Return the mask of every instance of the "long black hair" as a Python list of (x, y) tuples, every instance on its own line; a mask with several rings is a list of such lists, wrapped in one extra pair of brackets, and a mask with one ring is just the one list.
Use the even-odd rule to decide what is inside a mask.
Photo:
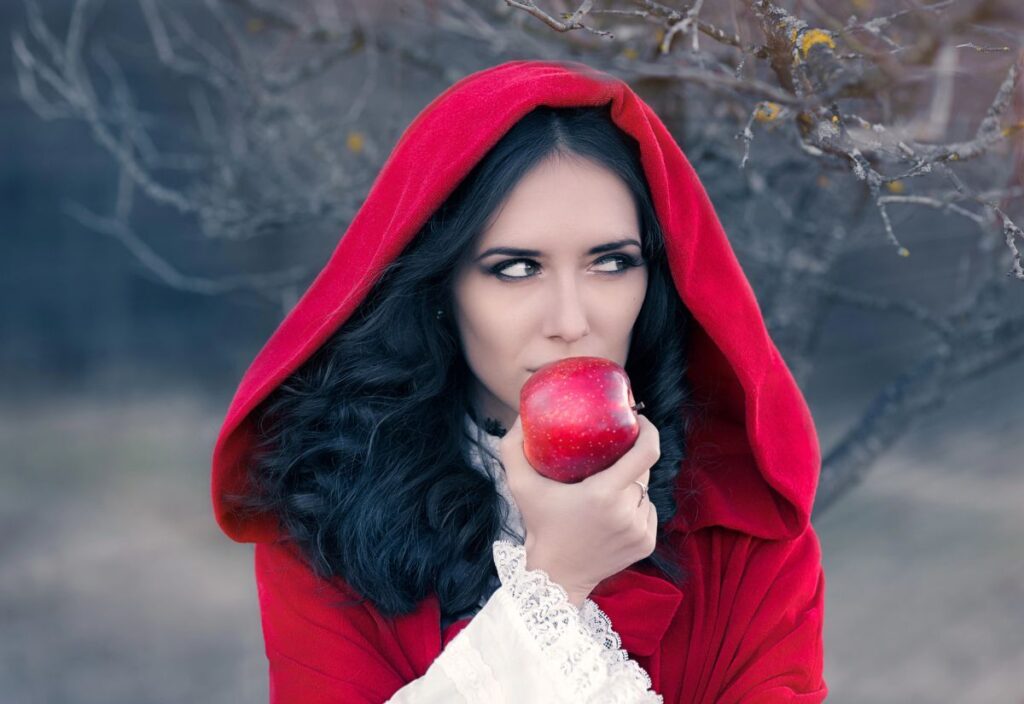
[[(249, 470), (253, 495), (233, 498), (242, 511), (275, 513), (287, 540), (295, 541), (315, 572), (323, 578), (339, 576), (387, 617), (408, 614), (433, 591), (445, 615), (471, 610), (488, 591), (495, 572), (490, 547), (500, 533), (504, 516), (493, 479), (469, 465), (468, 448), (473, 440), (463, 433), (465, 414), (477, 419), (470, 404), (472, 380), (453, 322), (453, 272), (489, 218), (523, 176), (547, 157), (565, 155), (587, 158), (617, 174), (632, 192), (640, 219), (642, 247), (649, 269), (647, 292), (633, 330), (626, 367), (635, 399), (644, 403), (644, 413), (660, 430), (661, 456), (650, 474), (649, 497), (658, 511), (659, 532), (656, 551), (643, 561), (678, 586), (689, 576), (662, 531), (677, 509), (674, 491), (684, 454), (691, 407), (685, 356), (689, 314), (680, 301), (669, 272), (662, 233), (642, 169), (638, 144), (611, 122), (609, 105), (565, 108), (538, 107), (519, 120), (456, 187), (403, 252), (382, 271), (373, 288), (343, 326), (257, 407), (257, 442)], [(695, 496), (689, 481), (679, 482), (685, 499)]]

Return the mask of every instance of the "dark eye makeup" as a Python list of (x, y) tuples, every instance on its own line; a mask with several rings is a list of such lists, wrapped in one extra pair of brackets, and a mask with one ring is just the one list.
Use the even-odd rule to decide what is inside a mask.
[[(531, 259), (525, 258), (517, 258), (503, 261), (489, 268), (488, 273), (502, 280), (513, 281), (531, 278), (531, 276), (509, 276), (500, 272), (512, 265), (518, 263), (523, 262), (535, 267), (538, 263)], [(628, 271), (632, 268), (642, 265), (642, 261), (634, 256), (620, 253), (606, 256), (599, 259), (596, 263), (600, 263), (607, 260), (618, 261), (622, 264), (622, 268), (616, 271), (610, 272), (600, 272), (613, 276), (618, 276)]]

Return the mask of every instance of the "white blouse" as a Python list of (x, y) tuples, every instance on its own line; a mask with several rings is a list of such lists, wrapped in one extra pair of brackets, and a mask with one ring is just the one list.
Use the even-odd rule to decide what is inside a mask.
[(491, 546), (498, 577), (494, 580), (494, 592), (482, 600), (471, 621), (450, 641), (423, 676), (405, 685), (387, 701), (391, 704), (439, 704), (453, 702), (492, 704), (531, 702), (547, 704), (591, 704), (663, 703), (663, 697), (652, 690), (649, 674), (621, 648), (621, 640), (606, 614), (589, 597), (579, 610), (569, 601), (567, 592), (542, 570), (527, 570), (522, 519), (507, 485), (503, 468), (498, 461), (500, 437), (485, 432), (466, 414), (466, 430), (486, 451), (482, 456), (475, 446), (470, 459), (473, 466), (492, 477), (507, 509), (502, 534)]

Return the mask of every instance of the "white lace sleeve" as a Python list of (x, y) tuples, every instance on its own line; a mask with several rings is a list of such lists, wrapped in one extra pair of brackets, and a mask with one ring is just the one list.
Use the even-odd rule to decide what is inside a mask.
[(642, 667), (619, 648), (620, 640), (607, 616), (589, 598), (578, 611), (563, 588), (552, 581), (543, 570), (526, 570), (526, 549), (506, 540), (496, 540), (491, 548), (501, 584), (470, 622), (452, 639), (423, 676), (400, 688), (387, 704), (447, 704), (454, 701), (469, 704), (517, 704), (524, 701), (545, 704), (663, 704), (662, 696), (650, 690), (651, 680)]
[(621, 638), (613, 628), (610, 618), (600, 608), (594, 601), (588, 598), (579, 610), (579, 616), (584, 627), (590, 635), (602, 648), (601, 654), (612, 672), (624, 671), (626, 677), (635, 677), (638, 670), (646, 688), (650, 688), (651, 682), (648, 673), (629, 657), (627, 651), (621, 648)]
[(502, 539), (493, 543), (494, 557), (502, 587), (498, 591), (508, 596), (520, 618), (518, 624), (524, 627), (534, 651), (538, 656), (538, 666), (550, 676), (550, 682), (565, 701), (598, 704), (626, 704), (636, 702), (662, 703), (662, 697), (651, 690), (650, 676), (620, 648), (621, 640), (612, 628), (609, 618), (588, 598), (580, 610), (572, 605), (565, 590), (551, 580), (543, 570), (527, 570), (525, 548)]

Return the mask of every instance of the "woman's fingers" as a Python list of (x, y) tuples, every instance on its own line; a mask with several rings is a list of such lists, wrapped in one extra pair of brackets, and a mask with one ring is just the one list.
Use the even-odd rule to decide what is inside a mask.
[(634, 486), (633, 482), (639, 480), (647, 484), (650, 469), (660, 458), (660, 438), (656, 427), (645, 416), (639, 415), (639, 422), (641, 426), (639, 435), (633, 446), (610, 467), (585, 479), (595, 491), (604, 494), (620, 493)]
[(658, 515), (657, 510), (653, 503), (648, 501), (647, 504), (649, 508), (647, 516), (647, 535), (649, 551), (647, 556), (653, 553), (656, 547), (657, 539)]
[(502, 463), (510, 481), (521, 473), (523, 461), (522, 448), (523, 438), (519, 416), (517, 416), (515, 421), (499, 442)]
[[(634, 505), (638, 510), (645, 504), (649, 504), (649, 496), (637, 485), (637, 481), (649, 488), (652, 467), (660, 458), (660, 438), (656, 427), (645, 417), (640, 415), (641, 431), (633, 447), (611, 466), (584, 479), (581, 483), (604, 497), (614, 505), (621, 501), (636, 501)], [(523, 490), (532, 493), (555, 490), (553, 486), (542, 490), (541, 485), (561, 484), (541, 474), (529, 465), (523, 451), (523, 436), (520, 415), (515, 420), (500, 442), (501, 457), (509, 487), (517, 497)]]
[(519, 489), (525, 489), (532, 493), (542, 491), (541, 486), (546, 484), (550, 491), (551, 485), (562, 484), (541, 474), (526, 459), (523, 448), (523, 435), (519, 415), (515, 421), (502, 438), (499, 444), (502, 465), (505, 469), (506, 477), (509, 487), (518, 498)]

